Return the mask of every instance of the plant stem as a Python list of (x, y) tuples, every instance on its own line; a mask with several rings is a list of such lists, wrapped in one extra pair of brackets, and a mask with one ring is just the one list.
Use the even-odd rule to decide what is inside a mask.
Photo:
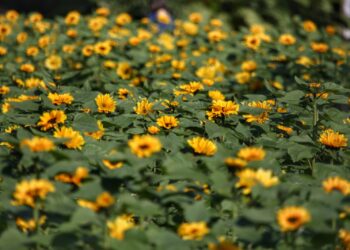
[[(313, 102), (313, 132), (312, 130), (313, 141), (316, 142), (317, 138), (317, 125), (319, 118), (319, 114), (317, 105), (317, 101), (314, 97)], [(311, 167), (312, 175), (314, 175), (315, 167), (316, 156), (314, 156), (311, 161)]]

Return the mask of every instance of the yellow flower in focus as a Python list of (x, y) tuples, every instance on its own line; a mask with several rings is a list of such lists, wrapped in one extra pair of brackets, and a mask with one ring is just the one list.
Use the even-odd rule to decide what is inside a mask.
[(350, 182), (340, 177), (336, 176), (337, 177), (330, 177), (325, 180), (322, 182), (323, 188), (327, 193), (329, 193), (333, 191), (338, 191), (344, 195), (349, 195), (350, 193)]
[(246, 147), (240, 149), (237, 154), (238, 157), (248, 162), (251, 161), (259, 161), (264, 159), (266, 154), (264, 150), (262, 148), (258, 147)]
[(217, 151), (217, 147), (215, 144), (215, 143), (208, 139), (201, 137), (195, 137), (187, 141), (190, 146), (194, 151), (195, 153), (203, 155), (210, 156), (214, 155)]
[(56, 55), (52, 55), (48, 57), (45, 61), (45, 67), (49, 69), (50, 70), (57, 70), (61, 68), (62, 66), (62, 58), (60, 56)]
[(116, 103), (114, 99), (109, 95), (111, 94), (98, 94), (98, 95), (95, 99), (96, 104), (98, 107), (98, 112), (101, 113), (110, 113), (115, 112), (116, 108)]
[(118, 216), (114, 221), (109, 221), (107, 222), (107, 226), (109, 230), (109, 234), (110, 236), (119, 240), (123, 240), (125, 236), (125, 232), (135, 227), (135, 223), (132, 217), (133, 216), (127, 215), (120, 215), (122, 216)]
[(186, 34), (193, 36), (194, 36), (198, 34), (198, 30), (199, 30), (197, 25), (191, 22), (184, 22), (182, 26), (182, 27)]
[(209, 233), (209, 228), (208, 228), (206, 223), (204, 222), (192, 222), (188, 223), (181, 223), (177, 231), (178, 235), (184, 240), (200, 240), (206, 235)]
[(57, 105), (66, 104), (70, 104), (72, 103), (74, 99), (72, 95), (69, 93), (58, 94), (56, 93), (50, 93), (49, 92), (48, 97), (52, 103), (52, 104)]
[(40, 121), (36, 124), (41, 127), (41, 130), (46, 131), (49, 129), (56, 127), (59, 124), (64, 123), (67, 118), (67, 117), (64, 112), (65, 111), (57, 110), (53, 110), (49, 112), (44, 112), (40, 117)]
[(146, 99), (142, 99), (141, 101), (137, 102), (136, 107), (134, 107), (134, 112), (139, 115), (146, 115), (152, 112), (153, 112), (152, 108), (154, 104), (155, 103), (150, 102)]
[(34, 137), (30, 139), (25, 139), (21, 141), (21, 146), (23, 146), (27, 147), (33, 152), (45, 152), (53, 150), (55, 146), (54, 144), (50, 139), (42, 137)]
[(305, 208), (296, 206), (289, 206), (279, 210), (277, 214), (277, 221), (280, 227), (281, 231), (286, 232), (290, 231), (294, 231), (298, 229), (311, 220), (311, 217), (309, 213)]
[(132, 153), (136, 155), (137, 157), (142, 158), (149, 157), (155, 153), (160, 152), (162, 147), (161, 143), (158, 138), (155, 137), (150, 135), (135, 135), (128, 143), (130, 149)]
[(54, 133), (54, 137), (57, 138), (61, 138), (68, 139), (64, 144), (67, 148), (72, 149), (81, 149), (82, 147), (85, 143), (83, 136), (77, 131), (73, 130), (72, 128), (63, 126), (55, 131)]
[(335, 131), (331, 129), (327, 129), (320, 134), (319, 140), (322, 144), (328, 147), (334, 148), (338, 148), (347, 147), (347, 143), (348, 139), (345, 135)]
[(157, 119), (157, 122), (158, 126), (162, 127), (166, 129), (170, 129), (178, 126), (179, 122), (178, 123), (178, 119), (173, 116), (162, 116)]
[(13, 204), (16, 205), (26, 205), (32, 207), (34, 207), (37, 200), (38, 199), (44, 200), (48, 194), (50, 192), (54, 192), (55, 188), (53, 184), (49, 181), (44, 179), (34, 179), (30, 180), (24, 180), (19, 183), (16, 184), (16, 186), (15, 190), (13, 194), (13, 199), (14, 197)]

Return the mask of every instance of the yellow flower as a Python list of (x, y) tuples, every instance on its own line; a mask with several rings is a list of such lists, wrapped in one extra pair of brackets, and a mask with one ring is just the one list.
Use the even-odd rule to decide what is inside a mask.
[(116, 103), (110, 95), (111, 94), (99, 94), (95, 99), (95, 101), (98, 107), (98, 112), (103, 113), (111, 113), (115, 111), (116, 109)]
[(202, 84), (198, 82), (191, 82), (188, 84), (184, 84), (179, 86), (179, 90), (174, 90), (174, 94), (177, 96), (180, 95), (184, 95), (188, 94), (189, 95), (193, 95), (200, 90), (202, 90), (204, 88)]
[(331, 129), (327, 129), (320, 134), (319, 140), (322, 144), (328, 147), (335, 148), (347, 147), (347, 142), (348, 140), (346, 136), (345, 135), (335, 131)]
[(323, 189), (328, 193), (332, 192), (333, 191), (338, 191), (344, 195), (349, 195), (350, 193), (350, 182), (340, 177), (336, 176), (337, 177), (330, 177), (327, 179), (323, 181), (322, 186), (323, 184)]
[(296, 43), (296, 39), (293, 35), (289, 34), (282, 34), (279, 38), (279, 42), (280, 44), (288, 46), (293, 45)]
[(43, 179), (34, 179), (30, 180), (24, 180), (17, 184), (15, 190), (13, 194), (14, 201), (13, 202), (14, 205), (26, 205), (32, 207), (34, 207), (37, 200), (38, 199), (44, 200), (49, 192), (54, 192), (55, 188), (52, 183), (47, 180)]
[(112, 162), (106, 159), (102, 160), (103, 164), (109, 169), (112, 170), (121, 168), (123, 166), (123, 162), (119, 161), (115, 162)]
[(184, 22), (182, 26), (183, 29), (185, 33), (189, 35), (194, 36), (198, 34), (198, 30), (199, 30), (197, 25), (195, 23), (191, 22)]
[(68, 25), (75, 25), (79, 23), (80, 17), (80, 13), (76, 11), (72, 11), (68, 13), (65, 18), (65, 23)]
[(181, 223), (177, 231), (178, 235), (184, 240), (200, 240), (206, 235), (209, 233), (209, 228), (208, 228), (206, 223), (204, 222), (192, 222), (188, 223)]
[(160, 8), (162, 9), (160, 9), (156, 12), (156, 16), (157, 20), (159, 23), (168, 24), (171, 22), (171, 17), (168, 12), (164, 9)]
[(111, 206), (115, 203), (115, 200), (113, 196), (108, 192), (102, 192), (96, 199), (96, 203), (99, 208), (107, 208)]
[(36, 69), (34, 65), (27, 63), (28, 64), (23, 64), (20, 66), (20, 70), (24, 72), (31, 73), (35, 71)]
[(49, 69), (50, 70), (57, 70), (61, 68), (62, 66), (62, 60), (60, 56), (56, 55), (52, 55), (48, 57), (45, 61), (45, 67)]
[(238, 114), (238, 113), (240, 106), (234, 102), (232, 101), (214, 100), (212, 103), (210, 111), (207, 111), (207, 115), (210, 120), (217, 117), (227, 116), (234, 115)]
[(297, 59), (296, 63), (304, 66), (307, 67), (311, 66), (313, 63), (312, 59), (308, 58), (310, 57), (305, 56), (301, 56)]
[(64, 112), (65, 111), (57, 110), (53, 110), (49, 112), (44, 112), (42, 116), (40, 116), (40, 121), (36, 124), (41, 127), (41, 130), (46, 131), (49, 129), (56, 127), (58, 124), (63, 123), (64, 123), (67, 118), (67, 117)]
[(329, 47), (326, 43), (322, 43), (315, 42), (311, 43), (311, 47), (314, 52), (320, 53), (324, 53), (328, 51)]
[(247, 195), (251, 193), (251, 189), (258, 184), (259, 184), (267, 188), (278, 184), (279, 182), (278, 178), (273, 176), (271, 170), (257, 169), (259, 170), (245, 169), (235, 174), (239, 177), (239, 181), (235, 184), (236, 188), (243, 188), (243, 194)]
[(152, 108), (154, 104), (155, 103), (150, 102), (146, 99), (142, 99), (141, 101), (137, 102), (136, 107), (134, 107), (134, 110), (136, 114), (141, 115), (146, 115), (152, 112), (153, 112)]
[(162, 147), (161, 143), (158, 138), (155, 137), (150, 135), (144, 135), (138, 136), (140, 135), (136, 135), (130, 140), (129, 140), (128, 144), (133, 154), (140, 158), (149, 157), (155, 153), (160, 152)]
[(45, 152), (53, 150), (55, 146), (53, 142), (50, 139), (42, 137), (43, 138), (38, 137), (34, 137), (31, 139), (25, 139), (21, 141), (21, 146), (25, 146), (29, 148), (32, 152)]
[(257, 69), (257, 65), (255, 61), (251, 60), (247, 61), (244, 61), (241, 65), (241, 69), (244, 71), (249, 71), (247, 72), (255, 71)]
[[(26, 233), (34, 231), (37, 227), (36, 221), (33, 219), (26, 220), (20, 217), (19, 217), (17, 218), (16, 219), (16, 224), (19, 229)], [(40, 216), (39, 221), (39, 225), (43, 225), (46, 221), (47, 217), (45, 216)]]
[(242, 148), (238, 151), (237, 156), (242, 159), (249, 162), (250, 161), (259, 161), (264, 159), (266, 154), (264, 150), (262, 148), (258, 147), (244, 147), (246, 148)]
[(242, 168), (246, 166), (247, 164), (247, 162), (246, 161), (239, 158), (238, 158), (229, 157), (225, 159), (225, 164), (229, 167), (238, 168)]
[(277, 128), (278, 129), (285, 132), (289, 135), (292, 134), (293, 130), (292, 128), (281, 125), (278, 125), (276, 126)]
[(0, 95), (5, 95), (9, 93), (10, 92), (10, 88), (7, 86), (0, 86)]
[(200, 23), (202, 21), (203, 17), (201, 13), (197, 12), (193, 12), (189, 15), (188, 19), (192, 22), (196, 23)]
[(89, 173), (88, 169), (84, 167), (78, 167), (75, 171), (75, 173), (73, 174), (63, 173), (59, 174), (54, 177), (56, 181), (60, 181), (66, 183), (71, 183), (77, 186), (80, 186), (82, 181), (88, 177)]
[(235, 77), (236, 81), (240, 84), (245, 84), (249, 82), (251, 78), (251, 74), (249, 72), (243, 71), (245, 72), (240, 72), (235, 74)]
[(254, 108), (258, 108), (263, 109), (268, 111), (272, 109), (272, 106), (276, 105), (275, 104), (274, 100), (266, 100), (264, 101), (253, 101), (248, 103), (248, 106)]
[(154, 126), (151, 126), (147, 128), (147, 131), (151, 134), (155, 134), (159, 133), (160, 129), (158, 127)]
[(225, 33), (223, 31), (219, 30), (213, 30), (208, 33), (208, 40), (211, 42), (220, 42), (220, 41), (225, 39), (226, 37)]
[(118, 66), (116, 72), (119, 77), (124, 80), (130, 79), (132, 72), (132, 68), (129, 63), (125, 62), (121, 62), (117, 64), (119, 65)]
[(260, 37), (257, 35), (249, 35), (245, 37), (244, 42), (245, 46), (250, 49), (255, 50), (256, 50), (260, 47), (261, 41)]
[(179, 123), (177, 118), (176, 118), (172, 116), (162, 116), (157, 119), (157, 124), (161, 127), (165, 128), (166, 129), (170, 129), (178, 126)]
[(74, 149), (81, 149), (85, 142), (83, 137), (82, 136), (79, 132), (74, 130), (71, 128), (63, 126), (55, 131), (54, 133), (54, 137), (57, 138), (61, 138), (68, 139), (64, 144), (67, 148)]
[(103, 137), (105, 129), (104, 130), (103, 124), (99, 119), (97, 122), (98, 130), (93, 132), (85, 132), (84, 134), (87, 136), (89, 136), (97, 140), (101, 139)]
[(294, 231), (298, 229), (311, 220), (311, 217), (309, 213), (305, 208), (296, 206), (289, 206), (279, 210), (277, 214), (277, 221), (280, 227), (283, 232)]
[(73, 96), (69, 93), (60, 94), (54, 93), (49, 93), (48, 96), (49, 99), (51, 100), (52, 104), (57, 105), (66, 104), (70, 104), (72, 103), (74, 99)]
[(309, 32), (313, 32), (317, 30), (317, 26), (316, 25), (313, 21), (307, 20), (303, 22), (303, 27), (305, 31)]
[(116, 24), (117, 24), (121, 26), (123, 26), (131, 22), (132, 21), (132, 17), (127, 13), (122, 13), (118, 15), (115, 19)]
[(211, 156), (215, 154), (217, 150), (217, 145), (216, 147), (215, 143), (208, 139), (201, 137), (195, 137), (187, 141), (188, 143), (194, 151), (195, 153), (208, 156)]
[(118, 90), (118, 98), (122, 100), (123, 100), (127, 99), (130, 94), (129, 90), (125, 88), (121, 88), (119, 89)]
[(249, 123), (256, 122), (260, 124), (262, 124), (266, 122), (269, 118), (268, 114), (267, 112), (263, 112), (259, 115), (254, 115), (250, 114), (244, 115), (242, 116), (247, 120), (245, 121)]
[(107, 222), (107, 226), (109, 230), (109, 234), (110, 236), (119, 240), (123, 240), (125, 236), (125, 232), (135, 227), (135, 224), (133, 219), (132, 216), (128, 215), (120, 215), (122, 216), (118, 216), (114, 221), (109, 221)]
[(211, 90), (213, 91), (209, 91), (208, 94), (208, 95), (213, 101), (222, 100), (222, 101), (225, 100), (225, 96), (223, 95), (221, 91), (217, 90)]
[(104, 42), (99, 42), (94, 45), (94, 50), (96, 54), (101, 55), (108, 55), (110, 52), (112, 48), (111, 43), (108, 41), (102, 41)]
[(342, 230), (339, 230), (339, 238), (342, 242), (343, 246), (345, 247), (344, 250), (348, 250), (350, 247), (350, 231), (344, 229), (340, 229)]

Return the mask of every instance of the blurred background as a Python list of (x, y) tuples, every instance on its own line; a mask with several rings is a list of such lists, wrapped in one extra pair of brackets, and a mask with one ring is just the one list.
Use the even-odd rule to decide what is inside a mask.
[[(319, 24), (327, 24), (332, 23), (338, 24), (344, 27), (348, 26), (350, 23), (345, 14), (344, 6), (350, 2), (347, 0), (163, 0), (159, 2), (164, 1), (172, 15), (180, 18), (192, 11), (200, 11), (208, 14), (214, 17), (220, 17), (226, 19), (232, 26), (237, 27), (243, 24), (260, 23), (275, 25), (282, 27), (289, 24), (295, 18), (309, 19), (313, 20)], [(4, 11), (10, 9), (15, 9), (21, 12), (30, 12), (37, 11), (51, 18), (60, 15), (64, 15), (71, 10), (78, 10), (83, 13), (88, 13), (96, 7), (107, 7), (111, 8), (112, 12), (129, 12), (133, 17), (138, 18), (148, 16), (155, 2), (160, 0), (62, 0), (0, 0), (0, 11)]]

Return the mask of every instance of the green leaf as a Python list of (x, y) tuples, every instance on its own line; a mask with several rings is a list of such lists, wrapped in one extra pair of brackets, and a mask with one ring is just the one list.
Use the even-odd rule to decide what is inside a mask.
[(88, 114), (83, 113), (79, 113), (74, 116), (73, 124), (73, 128), (77, 130), (87, 132), (91, 132), (98, 131), (97, 120), (93, 117)]

